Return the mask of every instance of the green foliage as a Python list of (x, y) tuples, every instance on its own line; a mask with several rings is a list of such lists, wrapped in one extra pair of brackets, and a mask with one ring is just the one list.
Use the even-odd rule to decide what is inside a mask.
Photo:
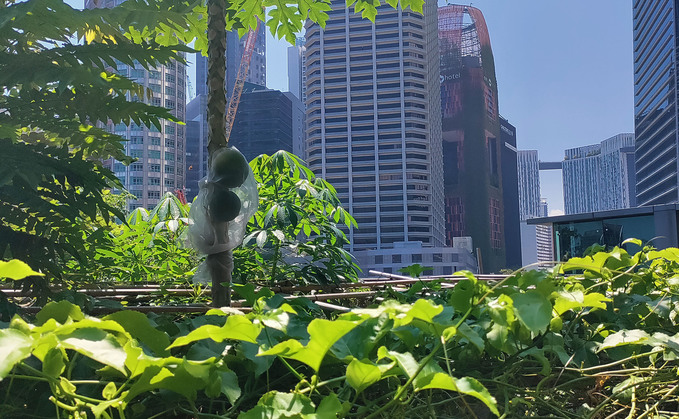
[[(122, 187), (113, 174), (102, 165), (102, 160), (112, 158), (127, 163), (132, 161), (123, 153), (122, 138), (107, 131), (105, 124), (131, 123), (160, 126), (162, 119), (177, 121), (168, 110), (138, 102), (130, 102), (127, 98), (148, 99), (141, 85), (114, 73), (116, 62), (149, 67), (183, 59), (183, 53), (191, 49), (181, 45), (164, 46), (154, 40), (150, 28), (171, 25), (177, 29), (188, 28), (183, 14), (197, 6), (178, 1), (165, 12), (140, 0), (127, 2), (119, 8), (81, 11), (73, 9), (61, 1), (39, 0), (17, 2), (6, 0), (0, 10), (0, 85), (4, 93), (0, 98), (0, 146), (3, 150), (3, 163), (0, 168), (0, 249), (7, 255), (18, 258), (58, 279), (66, 262), (72, 259), (86, 265), (93, 256), (89, 241), (96, 242), (95, 232), (100, 216), (106, 225), (113, 215), (122, 219), (122, 213), (106, 201), (104, 189)], [(146, 32), (136, 40), (131, 39), (136, 29)]]
[(343, 208), (333, 187), (322, 179), (318, 178), (293, 154), (280, 151), (271, 156), (262, 155), (254, 159), (250, 164), (258, 184), (259, 209), (248, 225), (247, 235), (242, 246), (234, 251), (235, 268), (234, 277), (236, 282), (244, 283), (251, 281), (278, 283), (289, 281), (296, 284), (313, 283), (337, 283), (357, 280), (359, 269), (343, 246), (348, 242), (345, 234), (338, 228), (338, 224), (343, 224), (348, 228), (356, 225), (354, 218)]
[[(492, 414), (507, 417), (555, 417), (660, 416), (676, 411), (679, 360), (679, 249), (645, 250), (631, 257), (621, 248), (566, 263), (549, 272), (519, 272), (496, 284), (482, 283), (470, 274), (452, 289), (420, 283), (430, 300), (421, 299), (416, 293), (392, 293), (402, 301), (390, 300), (366, 309), (355, 309), (331, 319), (318, 318), (319, 310), (306, 299), (287, 300), (247, 285), (255, 309), (247, 315), (234, 309), (214, 310), (201, 317), (172, 322), (156, 316), (123, 311), (100, 319), (88, 317), (69, 302), (49, 303), (31, 325), (16, 315), (5, 329), (0, 329), (0, 354), (5, 360), (1, 370), (0, 394), (7, 394), (2, 409), (10, 417), (25, 416), (30, 405), (31, 413), (46, 416), (76, 412), (101, 417), (139, 417), (184, 415), (255, 418), (270, 417), (480, 417)], [(563, 276), (574, 269), (580, 274)]]

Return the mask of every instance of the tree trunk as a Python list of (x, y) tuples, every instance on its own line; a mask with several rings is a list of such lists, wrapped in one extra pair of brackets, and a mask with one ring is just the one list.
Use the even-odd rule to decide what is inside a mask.
[[(207, 108), (208, 136), (208, 168), (212, 163), (212, 157), (216, 151), (228, 145), (226, 135), (225, 117), (227, 98), (225, 87), (225, 81), (226, 63), (225, 59), (226, 47), (226, 13), (225, 0), (207, 0), (208, 25), (207, 23), (208, 51), (207, 88), (208, 86)], [(213, 306), (218, 307), (230, 305), (231, 286), (233, 263), (232, 251), (229, 251), (208, 255), (206, 263), (211, 277), (212, 287)]]

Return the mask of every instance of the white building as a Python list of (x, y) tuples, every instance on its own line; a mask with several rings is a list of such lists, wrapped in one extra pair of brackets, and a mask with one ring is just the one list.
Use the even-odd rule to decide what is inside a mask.
[(305, 104), (306, 102), (306, 82), (305, 69), (305, 38), (298, 36), (295, 46), (291, 46), (287, 48), (288, 58), (288, 91), (293, 94)]
[[(151, 208), (155, 206), (166, 192), (174, 192), (185, 188), (185, 126), (176, 123), (162, 120), (161, 127), (138, 125), (132, 122), (129, 126), (124, 124), (110, 125), (108, 129), (129, 140), (124, 144), (126, 154), (138, 160), (128, 166), (118, 162), (113, 162), (111, 169), (121, 181), (126, 189), (138, 198), (128, 202), (128, 209), (132, 210), (139, 207)], [(171, 113), (180, 120), (185, 121), (186, 89), (186, 65), (176, 61), (148, 70), (139, 65), (130, 66), (117, 61), (116, 72), (137, 82), (154, 93), (152, 97), (139, 98), (135, 95), (126, 98), (131, 101), (140, 100), (154, 106), (160, 106), (170, 109)], [(111, 8), (123, 2), (122, 0), (85, 0), (84, 8)]]
[(614, 136), (598, 144), (585, 146), (566, 150), (563, 165), (563, 183), (565, 210), (566, 214), (602, 211), (632, 207), (636, 204), (634, 157), (634, 134), (628, 133)]
[(445, 231), (444, 221), (443, 182), (437, 7), (435, 2), (426, 2), (422, 14), (381, 5), (375, 23), (355, 15), (342, 0), (333, 0), (325, 29), (310, 22), (306, 25), (306, 160), (312, 170), (335, 186), (343, 204), (357, 220), (359, 227), (348, 232), (351, 245), (349, 249), (358, 259), (362, 267), (385, 266), (376, 262), (375, 258), (390, 252), (408, 255), (408, 242), (421, 243), (422, 248), (443, 247)]
[(519, 199), (519, 210), (520, 220), (524, 221), (528, 219), (541, 216), (540, 205), (540, 185), (539, 162), (538, 154), (537, 150), (518, 150), (517, 155), (518, 185)]

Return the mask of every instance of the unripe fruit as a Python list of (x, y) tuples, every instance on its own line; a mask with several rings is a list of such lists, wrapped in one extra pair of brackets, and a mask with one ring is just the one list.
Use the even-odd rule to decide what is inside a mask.
[(213, 176), (213, 180), (221, 186), (225, 188), (235, 188), (241, 186), (246, 179), (249, 173), (249, 167), (248, 163), (242, 154), (235, 149), (229, 148), (216, 155), (212, 163), (211, 169)]
[(218, 188), (217, 188), (212, 192), (209, 208), (210, 215), (213, 221), (226, 222), (231, 221), (237, 217), (241, 208), (241, 202), (238, 196), (234, 192)]

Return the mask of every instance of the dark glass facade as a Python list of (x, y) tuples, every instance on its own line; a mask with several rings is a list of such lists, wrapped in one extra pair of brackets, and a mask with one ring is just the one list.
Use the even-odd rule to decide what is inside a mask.
[(635, 131), (636, 185), (637, 205), (642, 206), (678, 202), (678, 182), (677, 151), (679, 144), (677, 132), (676, 86), (677, 12), (678, 0), (634, 0), (634, 72), (635, 94)]
[(505, 119), (500, 117), (501, 164), (502, 170), (502, 186), (504, 213), (504, 231), (506, 255), (506, 268), (515, 269), (522, 267), (521, 244), (519, 204), (518, 179), (516, 128)]
[(442, 125), (444, 167), (444, 189), (447, 244), (451, 245), (454, 237), (471, 236), (474, 248), (479, 249), (483, 263), (480, 267), (481, 273), (496, 272), (506, 267), (505, 234), (502, 155), (503, 143), (500, 138), (500, 120), (498, 112), (498, 96), (493, 55), (487, 26), (481, 11), (473, 7), (458, 5), (439, 7), (439, 35)]

